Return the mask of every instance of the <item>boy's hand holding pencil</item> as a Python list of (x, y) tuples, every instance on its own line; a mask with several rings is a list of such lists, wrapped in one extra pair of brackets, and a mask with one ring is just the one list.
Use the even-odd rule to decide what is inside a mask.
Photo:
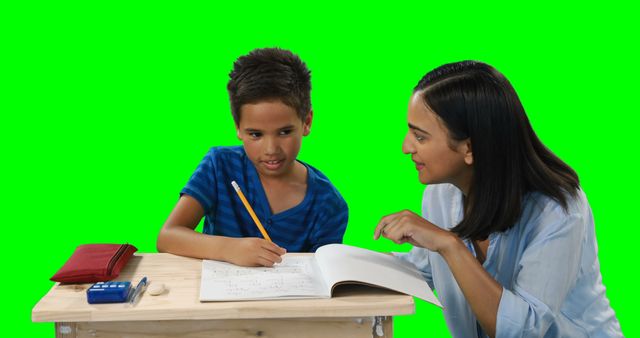
[(229, 255), (226, 260), (237, 265), (248, 266), (271, 266), (282, 261), (281, 256), (285, 254), (286, 250), (273, 243), (268, 234), (257, 217), (253, 209), (244, 195), (236, 181), (230, 182), (258, 228), (265, 239), (253, 238), (238, 238), (231, 242), (230, 248), (224, 251)]
[(282, 256), (286, 253), (285, 249), (280, 247), (274, 243), (260, 238), (229, 238), (229, 247), (224, 251), (226, 256), (225, 261), (241, 266), (265, 266), (269, 267), (282, 261)]

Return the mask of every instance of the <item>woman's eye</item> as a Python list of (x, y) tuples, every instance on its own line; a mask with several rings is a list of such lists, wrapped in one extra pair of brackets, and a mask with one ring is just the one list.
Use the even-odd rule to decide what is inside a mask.
[(416, 133), (414, 133), (414, 135), (417, 141), (421, 142), (421, 141), (425, 140), (425, 137)]

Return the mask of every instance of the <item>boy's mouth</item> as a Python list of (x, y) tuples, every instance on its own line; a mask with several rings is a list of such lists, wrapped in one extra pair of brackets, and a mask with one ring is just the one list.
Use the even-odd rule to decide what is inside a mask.
[(269, 161), (262, 161), (263, 165), (269, 170), (276, 170), (280, 168), (283, 165), (284, 161), (285, 160), (271, 160)]

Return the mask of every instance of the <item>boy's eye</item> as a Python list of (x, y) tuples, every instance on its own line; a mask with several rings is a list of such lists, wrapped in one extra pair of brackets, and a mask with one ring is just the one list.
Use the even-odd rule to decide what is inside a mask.
[(258, 138), (262, 136), (262, 133), (258, 132), (249, 132), (248, 134), (253, 138)]
[(291, 134), (292, 130), (290, 129), (284, 129), (286, 130), (281, 130), (279, 133), (279, 135), (287, 135)]

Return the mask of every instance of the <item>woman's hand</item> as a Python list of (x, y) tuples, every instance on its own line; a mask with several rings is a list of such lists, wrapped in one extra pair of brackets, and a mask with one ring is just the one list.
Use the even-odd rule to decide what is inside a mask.
[(381, 236), (391, 240), (397, 244), (401, 244), (407, 242), (413, 245), (425, 248), (432, 251), (439, 252), (449, 247), (458, 241), (457, 236), (450, 232), (440, 228), (418, 215), (408, 210), (404, 210), (399, 212), (382, 217), (375, 230), (373, 238), (377, 240)]

